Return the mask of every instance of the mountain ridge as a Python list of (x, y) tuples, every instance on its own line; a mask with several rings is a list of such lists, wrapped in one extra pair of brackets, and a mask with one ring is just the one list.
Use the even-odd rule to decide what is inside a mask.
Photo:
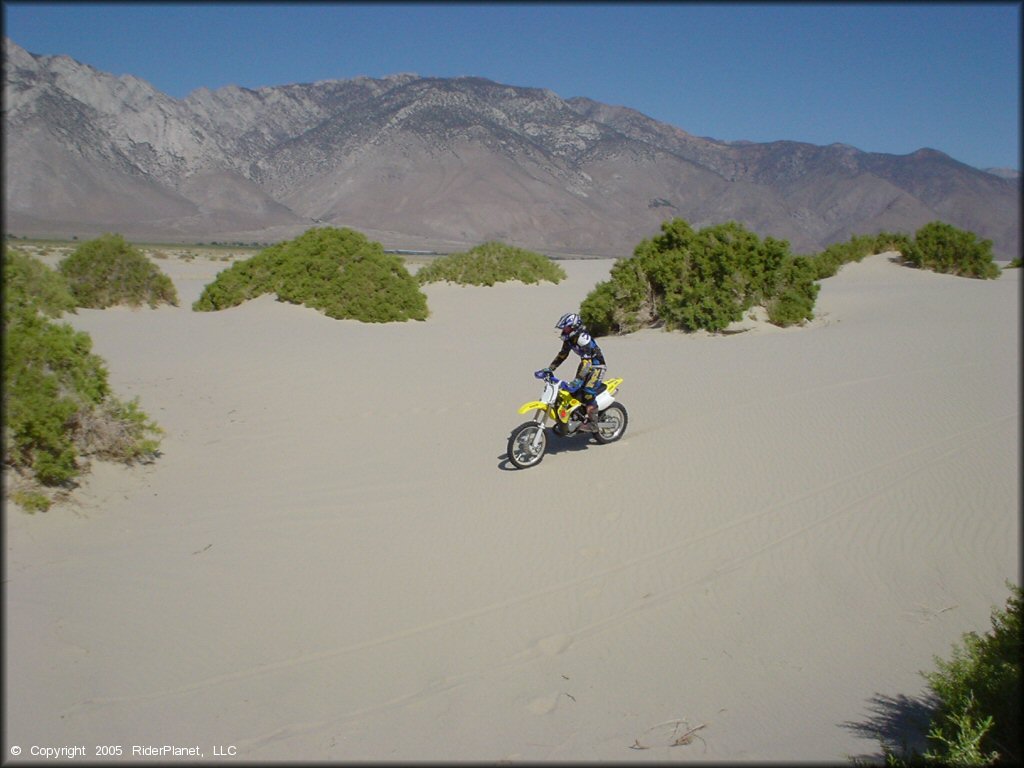
[(548, 89), (505, 85), (481, 77), (437, 78), (408, 73), (257, 88), (197, 89), (179, 101), (132, 75), (113, 76), (65, 56), (37, 56), (4, 39), (5, 215), (7, 232), (87, 235), (92, 231), (117, 231), (132, 237), (266, 241), (288, 238), (316, 225), (352, 226), (392, 247), (463, 249), (492, 238), (552, 254), (627, 256), (641, 239), (656, 234), (662, 220), (679, 215), (698, 227), (735, 219), (759, 234), (789, 240), (795, 251), (812, 252), (855, 234), (914, 230), (938, 218), (992, 240), (998, 257), (1010, 258), (1019, 252), (1020, 178), (975, 169), (931, 148), (900, 156), (865, 152), (838, 142), (825, 147), (797, 142), (727, 142), (696, 136), (627, 107), (607, 105), (582, 96), (564, 99)]

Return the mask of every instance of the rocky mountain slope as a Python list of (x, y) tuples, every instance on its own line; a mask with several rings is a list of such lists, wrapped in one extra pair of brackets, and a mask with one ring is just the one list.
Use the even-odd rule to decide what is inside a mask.
[(110, 75), (64, 56), (36, 56), (4, 40), (4, 210), (7, 233), (84, 235), (113, 230), (135, 238), (267, 242), (296, 235), (320, 222), (356, 228), (389, 247), (451, 250), (494, 239), (553, 254), (627, 255), (640, 239), (656, 234), (661, 220), (679, 215), (698, 227), (735, 219), (762, 235), (788, 239), (796, 251), (809, 252), (850, 236), (883, 230), (911, 232), (939, 218), (993, 240), (997, 255), (1008, 259), (1019, 251), (1020, 178), (986, 173), (927, 148), (906, 156), (866, 153), (840, 143), (824, 147), (795, 142), (729, 143), (697, 137), (631, 110), (581, 98), (563, 99), (548, 90), (507, 86), (479, 78), (429, 79), (410, 74), (259, 88), (201, 89), (178, 101), (135, 77)]

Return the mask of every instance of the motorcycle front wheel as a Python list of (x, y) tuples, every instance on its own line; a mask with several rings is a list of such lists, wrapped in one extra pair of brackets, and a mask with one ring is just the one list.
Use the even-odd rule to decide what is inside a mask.
[(518, 468), (525, 469), (539, 464), (543, 457), (546, 449), (547, 437), (544, 427), (535, 421), (530, 421), (522, 424), (515, 428), (509, 437), (507, 455), (509, 461)]

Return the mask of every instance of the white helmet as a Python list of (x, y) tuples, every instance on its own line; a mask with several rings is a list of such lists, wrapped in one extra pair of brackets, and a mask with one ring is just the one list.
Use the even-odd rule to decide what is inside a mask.
[(582, 323), (580, 315), (575, 313), (565, 313), (556, 324), (555, 328), (559, 330), (561, 335), (565, 336), (569, 335), (579, 327)]

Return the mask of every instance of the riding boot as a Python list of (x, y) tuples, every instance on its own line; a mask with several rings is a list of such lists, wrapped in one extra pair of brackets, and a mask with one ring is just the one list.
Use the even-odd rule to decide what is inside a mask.
[(597, 408), (596, 404), (591, 403), (586, 406), (586, 416), (580, 428), (582, 431), (595, 432), (598, 430), (597, 421)]

